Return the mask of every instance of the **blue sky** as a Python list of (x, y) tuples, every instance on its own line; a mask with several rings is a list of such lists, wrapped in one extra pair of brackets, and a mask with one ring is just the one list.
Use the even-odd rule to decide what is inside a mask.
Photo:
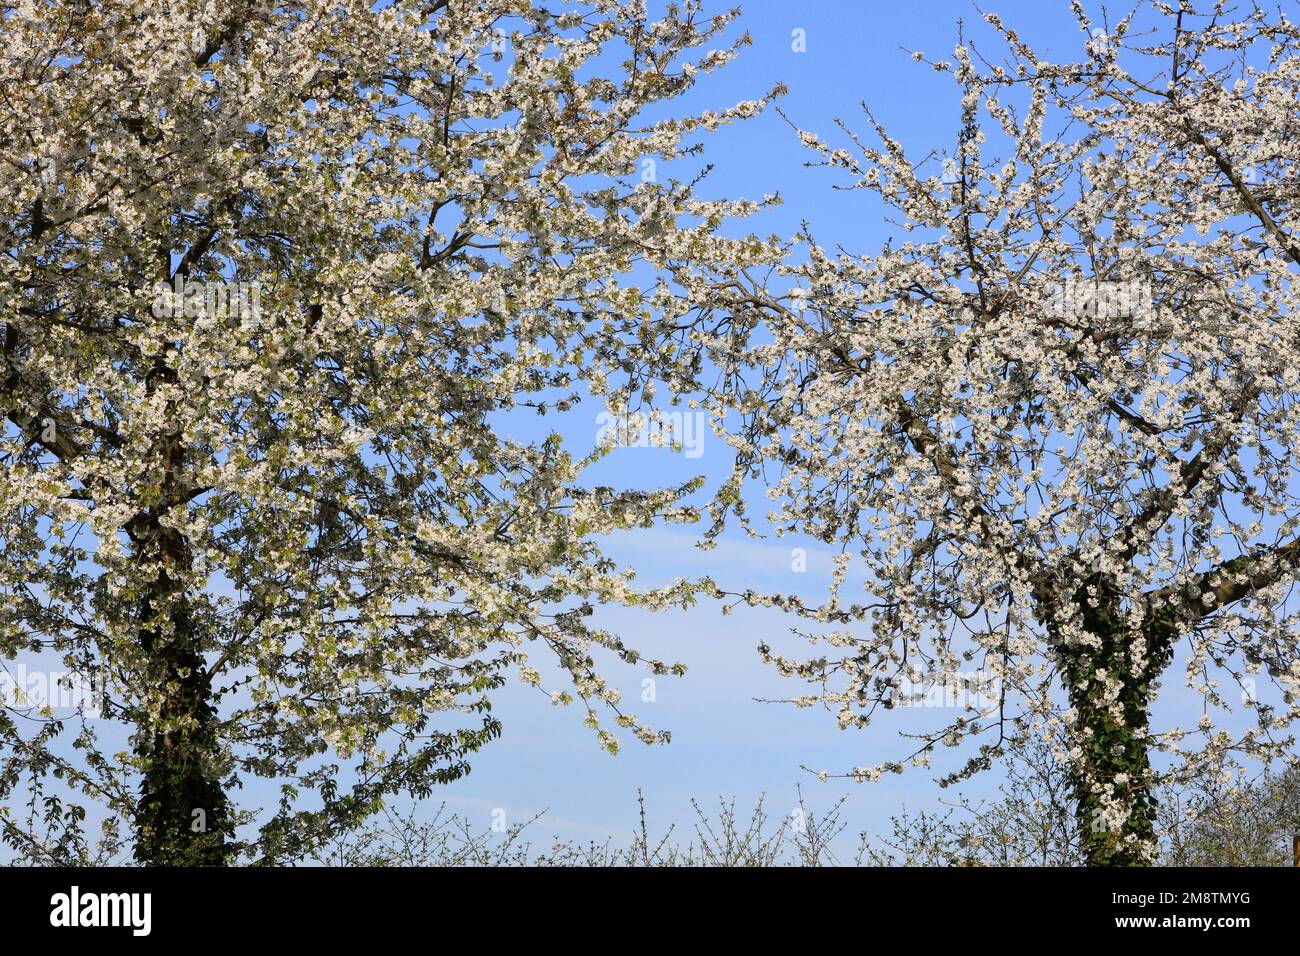
[[(687, 664), (687, 676), (656, 678), (653, 702), (642, 702), (644, 670), (609, 661), (605, 673), (640, 720), (672, 733), (671, 745), (645, 747), (626, 734), (618, 757), (603, 752), (583, 724), (581, 707), (554, 708), (537, 690), (512, 683), (494, 697), (494, 712), (504, 725), (503, 737), (471, 757), (472, 773), (435, 793), (422, 811), (430, 816), (440, 803), (486, 830), (499, 808), (513, 824), (547, 812), (530, 830), (533, 840), (628, 838), (637, 821), (637, 789), (644, 791), (651, 828), (660, 834), (671, 823), (690, 833), (692, 798), (713, 809), (721, 796), (745, 811), (766, 793), (768, 814), (776, 819), (794, 809), (797, 784), (815, 812), (845, 796), (846, 849), (858, 831), (881, 833), (901, 809), (935, 808), (941, 795), (932, 779), (959, 761), (937, 759), (935, 771), (916, 770), (872, 784), (820, 783), (800, 766), (838, 771), (900, 757), (907, 751), (897, 732), (906, 721), (884, 720), (866, 731), (840, 731), (826, 712), (761, 702), (755, 698), (785, 698), (807, 692), (805, 685), (779, 678), (759, 661), (755, 648), (761, 642), (798, 654), (789, 619), (780, 613), (740, 609), (728, 617), (708, 601), (688, 613), (653, 614), (621, 608), (598, 608), (594, 624), (616, 632), (644, 655)], [(738, 0), (745, 10), (738, 27), (754, 38), (736, 63), (704, 79), (677, 108), (684, 110), (722, 109), (740, 100), (760, 98), (779, 81), (790, 89), (779, 105), (795, 125), (835, 139), (835, 118), (865, 129), (859, 103), (868, 102), (875, 116), (915, 155), (953, 150), (959, 123), (959, 93), (951, 79), (912, 59), (907, 50), (945, 59), (957, 41), (958, 20), (966, 20), (968, 37), (999, 60), (1002, 51), (967, 0), (917, 0), (904, 4), (841, 0)], [(688, 180), (703, 161), (715, 166), (700, 194), (738, 198), (780, 193), (785, 203), (735, 229), (790, 236), (807, 220), (821, 244), (869, 254), (895, 231), (867, 192), (834, 190), (841, 178), (826, 170), (802, 168), (809, 155), (784, 120), (771, 112), (705, 137), (706, 155), (660, 174)], [(814, 598), (824, 591), (831, 567), (828, 551), (788, 539), (753, 542), (731, 532), (713, 552), (694, 549), (702, 528), (675, 527), (623, 535), (609, 542), (607, 552), (651, 587), (678, 577), (712, 576), (724, 586), (799, 593)], [(669, 485), (703, 473), (713, 487), (731, 465), (727, 449), (710, 433), (698, 458), (654, 448), (618, 448), (585, 477), (587, 482), (637, 487)], [(1086, 42), (1064, 0), (987, 0), (983, 8), (999, 14), (1046, 57), (1076, 58)], [(568, 446), (579, 456), (589, 450), (599, 431), (594, 405), (570, 412), (563, 427)], [(239, 798), (244, 805), (272, 799), (270, 787), (257, 780)], [(1184, 708), (1191, 702), (1173, 674), (1164, 685), (1172, 706)], [(808, 547), (808, 573), (791, 574), (791, 546)], [(996, 789), (996, 773), (978, 779), (963, 792), (979, 797)], [(791, 49), (795, 31), (802, 31), (806, 51)], [(545, 665), (543, 650), (532, 662)]]
[[(598, 609), (596, 620), (650, 656), (687, 663), (686, 677), (657, 679), (654, 703), (641, 702), (643, 671), (613, 663), (606, 673), (639, 718), (674, 735), (669, 746), (647, 747), (629, 739), (617, 757), (600, 751), (576, 708), (553, 708), (538, 691), (513, 685), (498, 695), (493, 709), (504, 725), (504, 736), (474, 757), (472, 773), (432, 797), (485, 829), (499, 807), (511, 824), (548, 810), (531, 829), (534, 839), (628, 837), (636, 821), (638, 788), (643, 790), (652, 827), (692, 823), (691, 798), (712, 809), (720, 795), (747, 809), (764, 793), (769, 814), (780, 817), (794, 808), (798, 783), (814, 812), (845, 796), (846, 835), (887, 830), (891, 813), (938, 804), (934, 773), (917, 770), (868, 785), (816, 781), (801, 765), (837, 771), (902, 755), (896, 720), (861, 731), (838, 731), (830, 714), (756, 701), (805, 693), (806, 686), (779, 678), (759, 661), (755, 648), (762, 639), (783, 650), (798, 649), (780, 613), (744, 609), (726, 617), (707, 603), (688, 613), (654, 614), (615, 608)], [(720, 109), (738, 100), (759, 98), (778, 81), (790, 87), (780, 106), (798, 127), (831, 135), (837, 115), (862, 129), (861, 100), (910, 150), (952, 150), (958, 125), (958, 94), (950, 78), (912, 60), (904, 48), (944, 58), (956, 43), (958, 19), (977, 40), (988, 33), (972, 4), (958, 0), (925, 0), (909, 3), (749, 0), (739, 26), (754, 38), (737, 62), (703, 80), (684, 103), (689, 108)], [(868, 253), (893, 232), (866, 193), (835, 190), (832, 172), (802, 168), (808, 156), (785, 121), (771, 113), (707, 137), (705, 160), (715, 165), (703, 194), (754, 198), (779, 191), (785, 204), (743, 225), (760, 233), (793, 234), (806, 219), (821, 243)], [(611, 543), (609, 553), (637, 570), (644, 585), (708, 574), (725, 583), (818, 594), (829, 575), (829, 555), (810, 548), (807, 574), (791, 574), (791, 541), (754, 542), (733, 536), (712, 552), (695, 551), (696, 530), (679, 527), (625, 536)], [(643, 486), (703, 474), (717, 479), (730, 465), (726, 449), (709, 434), (700, 457), (691, 460), (665, 449), (619, 448), (601, 465), (600, 481)], [(1070, 14), (1067, 1), (987, 3), (1042, 51), (1072, 58), (1081, 55), (1085, 38)], [(996, 776), (987, 776), (967, 791), (976, 795), (996, 787)], [(804, 30), (806, 52), (792, 50), (793, 31)]]

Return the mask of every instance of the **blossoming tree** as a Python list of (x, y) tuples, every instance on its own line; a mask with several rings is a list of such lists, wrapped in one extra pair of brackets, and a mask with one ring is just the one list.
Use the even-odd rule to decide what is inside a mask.
[[(689, 185), (648, 175), (654, 164), (691, 153), (691, 134), (756, 112), (759, 101), (716, 114), (638, 119), (646, 106), (675, 98), (733, 55), (734, 46), (692, 53), (732, 22), (684, 2), (651, 19), (640, 0), (553, 5), (501, 0), (78, 2), (34, 1), (3, 10), (0, 127), (0, 320), (3, 324), (0, 461), (0, 657), (53, 661), (100, 686), (99, 721), (8, 698), (0, 715), (0, 823), (6, 840), (33, 862), (73, 862), (94, 857), (87, 823), (106, 813), (143, 863), (295, 860), (375, 810), (386, 793), (422, 793), (465, 772), (465, 756), (499, 731), (485, 696), (516, 666), (524, 682), (540, 681), (522, 646), (542, 645), (573, 679), (556, 700), (580, 699), (604, 745), (618, 745), (600, 712), (649, 742), (661, 735), (623, 711), (596, 669), (600, 653), (637, 664), (639, 653), (585, 620), (596, 601), (663, 607), (692, 600), (688, 585), (641, 591), (594, 549), (592, 535), (682, 516), (682, 488), (636, 492), (584, 487), (579, 473), (595, 457), (518, 418), (572, 408), (588, 379), (635, 367), (645, 325), (673, 293), (622, 281), (635, 268), (670, 271), (688, 256), (743, 260), (759, 247), (716, 237), (719, 222), (752, 206), (694, 199)], [(233, 793), (262, 777), (276, 790), (264, 814), (237, 806)], [(679, 665), (641, 659), (656, 674)], [(531, 426), (540, 438), (506, 438)]]
[[(970, 743), (979, 748), (945, 780), (960, 779), (1004, 754), (1008, 739), (1062, 729), (1089, 862), (1128, 865), (1151, 860), (1156, 776), (1248, 757), (1295, 759), (1292, 725), (1300, 707), (1300, 644), (1292, 592), (1300, 565), (1300, 326), (1296, 319), (1300, 232), (1300, 27), (1277, 12), (1233, 16), (1227, 2), (1142, 4), (1118, 25), (1097, 24), (1075, 3), (1085, 51), (1076, 62), (1049, 62), (994, 14), (985, 19), (1009, 53), (997, 63), (962, 41), (951, 60), (932, 63), (960, 85), (962, 124), (950, 155), (913, 156), (868, 114), (872, 138), (843, 129), (846, 149), (810, 131), (798, 134), (817, 158), (889, 208), (898, 233), (873, 256), (823, 248), (805, 234), (784, 270), (797, 286), (791, 294), (728, 272), (716, 282), (715, 298), (728, 323), (695, 333), (724, 369), (713, 407), (743, 415), (735, 472), (715, 505), (716, 528), (744, 512), (746, 486), (765, 475), (777, 532), (806, 534), (840, 551), (828, 600), (809, 604), (793, 595), (729, 592), (733, 599), (781, 607), (823, 626), (804, 636), (822, 647), (809, 658), (759, 649), (781, 671), (819, 686), (797, 703), (830, 707), (843, 727), (861, 727), (930, 689), (953, 690), (957, 710), (910, 710), (903, 729), (917, 740), (894, 759), (847, 771), (859, 781), (930, 761), (937, 748)], [(1182, 675), (1180, 718), (1194, 705), (1193, 726), (1153, 726), (1153, 703), (1172, 676)], [(843, 588), (859, 572), (870, 599), (855, 602)]]

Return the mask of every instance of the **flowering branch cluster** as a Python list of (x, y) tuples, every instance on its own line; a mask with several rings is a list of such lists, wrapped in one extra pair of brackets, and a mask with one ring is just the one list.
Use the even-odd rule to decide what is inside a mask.
[[(796, 702), (831, 707), (842, 727), (865, 727), (890, 707), (902, 683), (949, 682), (969, 668), (991, 673), (1003, 690), (993, 701), (972, 700), (950, 722), (921, 731), (912, 753), (847, 772), (859, 781), (929, 762), (937, 748), (975, 741), (980, 748), (955, 779), (988, 765), (1023, 728), (1069, 731), (1060, 756), (1073, 769), (1092, 862), (1137, 862), (1152, 854), (1151, 753), (1183, 754), (1190, 764), (1238, 755), (1294, 758), (1293, 722), (1300, 713), (1300, 650), (1292, 591), (1300, 561), (1297, 267), (1300, 263), (1300, 28), (1281, 13), (1235, 17), (1222, 1), (1197, 12), (1188, 4), (1147, 3), (1108, 29), (1074, 6), (1087, 49), (1078, 63), (1049, 63), (994, 14), (984, 18), (1009, 53), (996, 64), (964, 40), (933, 69), (951, 75), (960, 90), (962, 123), (950, 156), (915, 157), (867, 112), (870, 138), (842, 126), (843, 149), (811, 131), (798, 134), (815, 158), (890, 210), (900, 236), (869, 257), (823, 247), (805, 230), (782, 267), (789, 293), (724, 269), (714, 278), (714, 301), (743, 333), (697, 334), (726, 374), (713, 399), (715, 414), (741, 414), (735, 473), (714, 504), (714, 535), (732, 518), (751, 528), (742, 488), (764, 474), (776, 533), (810, 535), (842, 552), (827, 601), (809, 606), (794, 595), (742, 593), (736, 599), (783, 608), (832, 629), (808, 637), (827, 649), (803, 659), (760, 648), (779, 672), (814, 682), (817, 692)], [(1149, 728), (1160, 681), (1177, 653), (1188, 686), (1205, 700), (1200, 726)], [(871, 600), (852, 603), (841, 590), (856, 566)], [(1233, 733), (1209, 715), (1236, 710), (1254, 718)]]
[[(165, 5), (114, 0), (99, 4), (28, 2), (4, 14), (0, 151), (12, 165), (0, 180), (0, 320), (3, 324), (0, 460), (0, 655), (51, 652), (79, 672), (105, 672), (106, 714), (127, 728), (127, 752), (113, 753), (89, 722), (66, 743), (63, 720), (28, 722), (0, 714), (0, 797), (55, 775), (133, 824), (141, 860), (171, 863), (294, 858), (376, 810), (388, 792), (421, 793), (466, 771), (465, 755), (499, 732), (486, 698), (511, 669), (538, 683), (526, 647), (543, 648), (573, 682), (555, 701), (581, 700), (604, 746), (618, 747), (601, 711), (649, 743), (665, 737), (624, 710), (596, 666), (601, 652), (666, 675), (682, 665), (646, 658), (587, 619), (601, 601), (661, 608), (692, 602), (694, 585), (641, 589), (595, 550), (595, 536), (690, 515), (680, 501), (694, 486), (638, 492), (584, 487), (580, 473), (599, 455), (575, 456), (552, 431), (531, 442), (507, 437), (501, 415), (563, 411), (632, 369), (648, 318), (674, 295), (626, 280), (641, 262), (666, 270), (691, 257), (752, 262), (763, 245), (719, 239), (718, 224), (757, 205), (695, 199), (691, 185), (645, 172), (695, 152), (689, 136), (759, 112), (764, 100), (697, 116), (645, 110), (676, 99), (748, 41), (700, 52), (731, 25), (735, 13), (705, 17), (693, 0), (652, 18), (641, 0), (544, 6), (523, 0), (190, 1)], [(281, 804), (251, 837), (229, 794), (255, 776), (281, 785)], [(477, 716), (468, 728), (454, 729), (454, 711)]]

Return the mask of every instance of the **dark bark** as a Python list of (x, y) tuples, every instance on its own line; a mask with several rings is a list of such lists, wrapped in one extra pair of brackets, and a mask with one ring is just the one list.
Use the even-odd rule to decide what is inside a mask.
[(156, 530), (161, 567), (153, 592), (142, 607), (148, 618), (163, 610), (163, 622), (142, 628), (141, 644), (149, 659), (151, 683), (164, 687), (163, 706), (153, 726), (140, 729), (136, 750), (145, 763), (136, 823), (135, 859), (144, 864), (176, 866), (219, 866), (229, 862), (230, 810), (214, 758), (220, 750), (216, 732), (217, 714), (211, 704), (211, 679), (201, 652), (201, 641), (183, 594), (177, 593), (167, 567), (190, 558), (184, 538), (172, 529)]
[[(1065, 685), (1077, 719), (1072, 740), (1082, 751), (1082, 758), (1072, 762), (1070, 774), (1083, 850), (1089, 866), (1140, 866), (1148, 863), (1143, 851), (1156, 841), (1156, 803), (1151, 784), (1149, 713), (1152, 685), (1172, 659), (1171, 624), (1163, 615), (1148, 623), (1139, 639), (1122, 619), (1117, 595), (1102, 584), (1091, 605), (1085, 593), (1079, 593), (1084, 628), (1099, 646), (1057, 644)], [(1113, 786), (1113, 795), (1130, 809), (1122, 828), (1111, 830), (1106, 823), (1103, 795), (1094, 788), (1099, 784)], [(1094, 676), (1101, 670), (1120, 681), (1120, 693), (1113, 703), (1105, 699), (1105, 686)]]
[[(160, 513), (175, 502), (189, 500), (181, 481), (185, 449), (174, 433), (160, 441), (161, 504), (141, 513), (128, 531), (136, 544), (137, 554), (153, 571), (153, 579), (140, 608), (140, 642), (147, 659), (149, 687), (162, 688), (162, 706), (156, 717), (146, 712), (139, 716), (135, 751), (145, 764), (137, 812), (135, 856), (140, 863), (169, 866), (219, 866), (231, 862), (231, 809), (220, 778), (218, 716), (212, 704), (212, 676), (203, 658), (203, 636), (183, 587), (194, 557), (184, 535), (160, 521)], [(150, 382), (172, 379), (172, 372), (159, 362), (151, 373)]]

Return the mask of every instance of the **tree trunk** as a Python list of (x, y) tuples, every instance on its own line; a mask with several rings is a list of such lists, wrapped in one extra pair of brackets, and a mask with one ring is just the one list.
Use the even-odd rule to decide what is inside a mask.
[[(1083, 850), (1089, 866), (1149, 866), (1156, 839), (1156, 803), (1152, 790), (1149, 721), (1151, 685), (1171, 659), (1170, 644), (1163, 628), (1152, 627), (1144, 637), (1146, 648), (1140, 647), (1120, 616), (1117, 602), (1103, 593), (1096, 607), (1085, 606), (1084, 627), (1100, 646), (1079, 645), (1060, 647), (1064, 678), (1071, 704), (1077, 716), (1071, 739), (1082, 754), (1071, 760), (1071, 777)], [(1107, 682), (1119, 681), (1118, 697), (1108, 698)], [(1097, 679), (1102, 671), (1109, 681)], [(1134, 661), (1145, 652), (1146, 660)]]
[[(229, 808), (214, 759), (219, 749), (215, 731), (216, 714), (210, 703), (211, 682), (200, 648), (200, 643), (183, 596), (173, 594), (149, 599), (150, 611), (158, 602), (170, 607), (165, 627), (147, 628), (142, 635), (145, 652), (149, 655), (152, 680), (165, 686), (163, 705), (153, 727), (141, 729), (136, 752), (146, 760), (137, 812), (135, 857), (141, 864), (175, 866), (214, 866), (228, 863)], [(166, 574), (160, 575), (160, 592), (170, 583)]]
[[(202, 635), (184, 591), (186, 574), (192, 566), (193, 554), (183, 534), (159, 520), (160, 507), (144, 513), (132, 532), (138, 555), (155, 569), (153, 581), (141, 604), (141, 646), (146, 656), (149, 688), (161, 688), (162, 702), (156, 715), (144, 710), (139, 719), (136, 752), (144, 762), (140, 801), (137, 808), (135, 857), (141, 864), (171, 866), (220, 866), (230, 860), (231, 812), (220, 777), (216, 710), (211, 705), (212, 679), (202, 654)], [(184, 453), (176, 435), (163, 442), (163, 502), (173, 499)]]

